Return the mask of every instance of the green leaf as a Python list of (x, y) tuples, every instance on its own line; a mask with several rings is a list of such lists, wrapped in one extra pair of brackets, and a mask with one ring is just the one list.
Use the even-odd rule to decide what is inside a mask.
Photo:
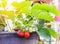
[(0, 10), (0, 15), (5, 14), (6, 10)]
[(19, 9), (19, 3), (15, 1), (14, 2), (13, 1), (11, 5), (14, 7), (16, 8), (14, 9)]
[(7, 16), (8, 16), (7, 19), (12, 19), (13, 20), (15, 18), (14, 11), (12, 10), (8, 11), (5, 11)]
[(55, 38), (57, 38), (58, 34), (57, 36), (57, 32), (54, 31), (56, 30), (50, 29), (49, 30), (49, 31), (52, 37), (53, 36)]
[[(55, 20), (53, 18), (49, 13), (51, 8), (50, 7), (48, 4), (41, 4), (37, 3), (33, 5), (32, 10), (32, 16), (34, 16), (38, 19), (42, 19), (50, 21), (51, 21)], [(45, 9), (45, 7), (46, 7), (46, 8)], [(47, 18), (47, 16), (48, 16), (48, 17)]]
[(51, 10), (50, 9), (50, 6), (49, 5), (44, 3), (40, 4), (39, 3), (35, 3), (33, 6), (34, 11), (36, 9), (47, 11)]
[(0, 16), (4, 14), (4, 15), (9, 16), (5, 18), (11, 19), (15, 18), (14, 13), (14, 11), (12, 10), (0, 10)]
[(31, 13), (31, 8), (27, 6), (28, 7), (25, 7), (21, 9), (21, 13), (23, 13), (27, 15), (30, 15)]
[(50, 21), (54, 21), (54, 18), (49, 14), (50, 13), (45, 11), (39, 10), (34, 11), (32, 12), (32, 16), (36, 17), (38, 19), (42, 19)]
[(12, 5), (13, 7), (14, 5), (15, 9), (20, 10), (24, 8), (25, 7), (33, 5), (32, 4), (32, 2), (30, 1), (24, 1), (19, 3), (17, 2), (13, 2)]
[(0, 16), (4, 13), (2, 12), (4, 11), (0, 10)]
[[(39, 21), (37, 27), (42, 28), (44, 27), (44, 22), (46, 22), (42, 19), (39, 19)], [(39, 29), (38, 28), (38, 30), (39, 30)]]
[(15, 18), (14, 11), (12, 10), (0, 10), (0, 16), (4, 14), (5, 15), (7, 16), (6, 19), (14, 19)]
[(52, 16), (47, 12), (39, 12), (41, 13), (37, 14), (36, 18), (41, 19), (48, 20), (49, 21), (53, 21), (54, 20)]
[(42, 42), (40, 41), (38, 41), (38, 44), (42, 44)]
[(43, 12), (46, 11), (44, 12), (49, 12), (56, 15), (59, 15), (58, 11), (55, 5), (50, 5), (45, 3), (39, 4), (40, 3), (35, 3), (32, 8), (32, 12), (33, 11), (37, 10), (35, 11), (42, 10)]
[(20, 23), (17, 21), (15, 21), (15, 26), (16, 26), (20, 29), (22, 29), (21, 23)]
[(17, 13), (17, 15), (22, 14), (30, 15), (31, 11), (31, 5), (32, 5), (31, 1), (25, 1), (18, 3), (19, 2), (14, 2), (13, 1), (12, 6), (16, 7), (14, 8), (17, 9), (16, 15)]
[(58, 10), (55, 5), (50, 5), (50, 10), (49, 11), (54, 14), (57, 15), (59, 15)]
[(31, 6), (32, 4), (32, 2), (30, 1), (24, 1), (18, 4), (20, 4), (20, 8), (21, 7)]
[(39, 35), (45, 39), (45, 40), (50, 41), (51, 37), (49, 30), (45, 28), (38, 28), (39, 30), (38, 31)]
[(7, 1), (5, 0), (1, 0), (0, 7), (4, 7), (3, 8), (7, 6)]
[(38, 32), (37, 33), (46, 40), (49, 41), (50, 41), (51, 37), (49, 30), (46, 28), (44, 28), (44, 24), (45, 20), (41, 19), (40, 18), (38, 25), (37, 24)]

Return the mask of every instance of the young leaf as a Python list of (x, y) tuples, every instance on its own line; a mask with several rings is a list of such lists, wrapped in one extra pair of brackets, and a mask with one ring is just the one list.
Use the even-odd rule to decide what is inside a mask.
[(3, 12), (7, 17), (5, 18), (10, 19), (14, 19), (15, 17), (14, 15), (14, 11), (4, 10)]
[(31, 13), (31, 9), (28, 5), (27, 7), (25, 7), (21, 9), (21, 13), (23, 13), (27, 15), (30, 15)]
[(20, 10), (24, 8), (24, 7), (31, 6), (32, 2), (30, 1), (24, 1), (19, 3), (17, 2), (13, 2), (12, 5), (13, 7), (14, 5), (15, 9)]
[(41, 19), (40, 18), (38, 25), (37, 24), (38, 32), (37, 33), (46, 40), (49, 41), (50, 41), (51, 36), (49, 30), (46, 28), (44, 28), (44, 24), (45, 20)]
[(0, 10), (0, 16), (4, 13), (2, 12), (4, 11)]
[(14, 19), (15, 18), (14, 11), (7, 11), (6, 15), (7, 15), (9, 19)]
[(7, 1), (6, 0), (2, 0), (1, 4), (0, 4), (2, 8), (3, 6), (3, 8), (7, 6)]
[(45, 39), (45, 40), (50, 41), (51, 37), (49, 30), (45, 28), (38, 28), (39, 30), (38, 31), (39, 35)]
[(11, 4), (14, 8), (15, 6), (15, 9), (19, 10), (19, 6), (20, 6), (18, 2), (15, 1)]

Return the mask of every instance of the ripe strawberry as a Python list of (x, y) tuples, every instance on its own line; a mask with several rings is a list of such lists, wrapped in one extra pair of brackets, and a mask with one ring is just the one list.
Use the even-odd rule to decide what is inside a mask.
[(22, 30), (18, 31), (17, 35), (18, 33), (18, 36), (23, 37), (24, 37), (24, 32), (25, 31)]
[(24, 34), (24, 38), (29, 38), (30, 37), (30, 33), (29, 32), (25, 32)]
[(14, 31), (18, 31), (18, 28), (16, 27), (15, 26)]

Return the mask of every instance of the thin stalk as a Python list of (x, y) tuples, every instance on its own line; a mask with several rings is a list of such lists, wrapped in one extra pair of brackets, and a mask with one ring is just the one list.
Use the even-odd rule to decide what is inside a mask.
[(7, 20), (7, 23), (11, 32), (12, 32), (11, 28)]
[(51, 44), (51, 36), (50, 39), (48, 42), (48, 44)]
[(2, 22), (4, 22), (2, 18), (0, 17), (2, 24), (5, 24)]

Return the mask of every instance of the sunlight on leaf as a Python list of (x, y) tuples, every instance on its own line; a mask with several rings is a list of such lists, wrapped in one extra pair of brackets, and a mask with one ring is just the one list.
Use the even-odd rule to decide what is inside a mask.
[(19, 3), (15, 1), (12, 3), (13, 8), (14, 6), (16, 10), (17, 9), (19, 8)]
[(0, 10), (0, 15), (4, 14), (4, 15), (8, 16), (5, 18), (10, 19), (14, 19), (15, 15), (14, 17), (14, 11), (10, 10), (12, 11), (8, 10)]
[(24, 8), (24, 7), (31, 6), (32, 2), (31, 4), (31, 1), (25, 1), (18, 3), (19, 2), (14, 2), (13, 1), (12, 6), (16, 8), (14, 9), (20, 10)]
[[(54, 21), (54, 19), (48, 12), (40, 10), (36, 10), (38, 11), (33, 11), (32, 14), (32, 16), (34, 16), (38, 19), (42, 19), (50, 21)], [(47, 16), (48, 16), (48, 17), (47, 18)]]
[(53, 5), (50, 5), (50, 10), (49, 11), (54, 14), (57, 15), (59, 15), (58, 10), (55, 5), (51, 4)]
[(14, 13), (14, 11), (6, 11), (6, 15), (9, 17), (6, 18), (10, 19), (14, 19), (15, 18)]
[(53, 5), (51, 5), (44, 3), (43, 4), (35, 3), (32, 8), (32, 12), (33, 11), (37, 10), (35, 11), (42, 10), (48, 12), (49, 12), (55, 15), (59, 15), (58, 11), (55, 5), (51, 4)]
[(0, 7), (4, 7), (3, 8), (7, 6), (7, 1), (6, 0), (2, 0), (0, 5), (2, 6)]

